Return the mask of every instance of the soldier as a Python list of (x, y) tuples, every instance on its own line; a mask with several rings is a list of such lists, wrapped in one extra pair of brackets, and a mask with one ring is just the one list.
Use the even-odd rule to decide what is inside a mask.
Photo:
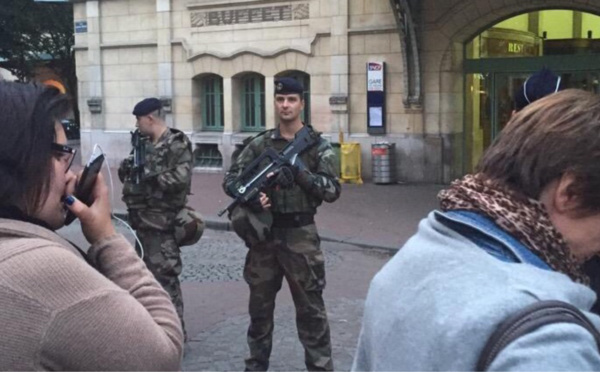
[[(176, 308), (183, 327), (183, 300), (178, 276), (183, 271), (179, 248), (187, 237), (180, 236), (178, 224), (185, 225), (180, 219), (190, 216), (190, 210), (186, 208), (187, 196), (190, 192), (191, 180), (192, 154), (191, 143), (183, 132), (166, 126), (161, 103), (157, 98), (149, 98), (141, 101), (134, 108), (133, 113), (137, 120), (136, 126), (142, 136), (147, 136), (143, 169), (133, 165), (133, 153), (127, 158), (123, 160), (119, 168), (119, 178), (124, 183), (122, 200), (127, 204), (129, 220), (136, 232), (144, 250), (144, 262), (170, 296)], [(141, 178), (134, 173), (141, 170)]]
[[(251, 355), (245, 361), (246, 371), (264, 371), (268, 369), (272, 345), (273, 317), (276, 295), (281, 288), (283, 277), (287, 279), (296, 306), (298, 335), (305, 350), (305, 362), (308, 370), (333, 370), (329, 324), (322, 295), (325, 284), (324, 256), (320, 248), (320, 241), (314, 221), (315, 210), (323, 201), (332, 202), (339, 198), (341, 190), (337, 177), (337, 159), (330, 144), (311, 127), (307, 126), (316, 143), (300, 155), (301, 162), (274, 175), (277, 187), (267, 190), (254, 200), (233, 210), (230, 216), (234, 230), (245, 242), (249, 249), (244, 270), (244, 277), (250, 288), (249, 310), (250, 320), (247, 339)], [(295, 79), (283, 78), (275, 82), (275, 109), (280, 121), (277, 128), (260, 133), (243, 149), (225, 176), (224, 189), (256, 158), (269, 146), (280, 152), (305, 125), (299, 117), (304, 107), (303, 88)]]

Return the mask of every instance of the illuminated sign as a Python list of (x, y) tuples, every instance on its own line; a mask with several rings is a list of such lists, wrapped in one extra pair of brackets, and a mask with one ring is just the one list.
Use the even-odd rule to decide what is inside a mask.
[[(537, 38), (531, 38), (531, 40), (519, 39), (510, 33), (506, 32), (501, 35), (493, 35), (498, 37), (481, 37), (480, 56), (482, 58), (497, 57), (510, 57), (531, 56), (531, 57), (540, 55), (540, 47), (541, 39)], [(507, 37), (500, 37), (504, 35), (505, 33)]]
[(524, 50), (524, 46), (522, 43), (510, 42), (509, 40), (508, 45), (508, 53), (522, 54)]
[(367, 65), (367, 92), (378, 91), (384, 91), (383, 62), (369, 62)]

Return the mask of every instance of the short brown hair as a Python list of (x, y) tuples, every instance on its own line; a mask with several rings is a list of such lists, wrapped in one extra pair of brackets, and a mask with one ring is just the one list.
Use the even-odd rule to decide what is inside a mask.
[(479, 164), (479, 171), (491, 178), (499, 181), (532, 198), (539, 199), (541, 193), (548, 184), (569, 171), (577, 181), (569, 191), (580, 198), (582, 211), (590, 212), (600, 210), (600, 96), (582, 90), (570, 89), (546, 97), (534, 102), (512, 117), (500, 135), (483, 156)]

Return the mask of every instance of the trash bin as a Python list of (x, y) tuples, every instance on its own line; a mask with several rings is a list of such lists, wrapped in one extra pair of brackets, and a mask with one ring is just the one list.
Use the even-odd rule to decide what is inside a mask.
[(395, 168), (396, 170), (395, 151), (395, 143), (390, 143), (384, 142), (382, 143), (378, 143), (372, 144), (371, 154), (372, 156), (372, 170), (373, 182), (377, 184), (387, 184), (396, 183)]

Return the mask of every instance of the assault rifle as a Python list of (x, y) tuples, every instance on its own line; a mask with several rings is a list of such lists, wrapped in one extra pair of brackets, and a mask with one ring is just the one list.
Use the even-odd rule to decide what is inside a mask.
[[(296, 135), (294, 140), (287, 145), (278, 154), (273, 148), (267, 148), (262, 154), (246, 167), (240, 175), (232, 182), (227, 187), (228, 194), (235, 198), (227, 207), (219, 212), (217, 216), (221, 216), (226, 212), (231, 212), (236, 206), (247, 202), (258, 196), (259, 193), (272, 185), (271, 181), (275, 177), (268, 177), (271, 173), (277, 174), (283, 166), (294, 165), (298, 156), (304, 151), (316, 143), (317, 139), (313, 137), (305, 125)], [(266, 162), (268, 162), (266, 166), (262, 167), (260, 166)]]
[(142, 180), (144, 173), (145, 159), (146, 151), (146, 143), (148, 140), (147, 136), (142, 136), (139, 129), (131, 133), (131, 144), (133, 148), (133, 163), (130, 172), (130, 176), (133, 184), (139, 185)]

